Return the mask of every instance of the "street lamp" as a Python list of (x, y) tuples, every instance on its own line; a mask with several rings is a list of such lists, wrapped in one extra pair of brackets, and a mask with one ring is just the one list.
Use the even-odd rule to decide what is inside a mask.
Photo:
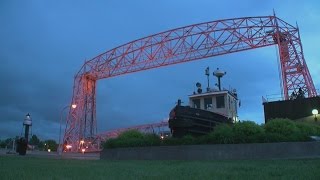
[(312, 112), (312, 113), (314, 116), (314, 120), (317, 121), (317, 117), (318, 111), (317, 109), (313, 109)]
[(73, 109), (74, 109), (78, 106), (75, 104), (70, 105), (72, 106), (68, 105), (66, 106), (61, 110), (60, 115), (60, 125), (59, 138), (58, 153), (61, 154), (62, 154), (62, 150), (61, 137), (62, 122), (62, 118), (63, 112), (64, 110), (71, 107)]
[(84, 144), (84, 140), (81, 140), (80, 143), (82, 146)]

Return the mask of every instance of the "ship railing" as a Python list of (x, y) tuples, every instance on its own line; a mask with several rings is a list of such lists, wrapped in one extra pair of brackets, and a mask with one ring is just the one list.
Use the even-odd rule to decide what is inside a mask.
[[(269, 94), (271, 95), (262, 96), (262, 102), (264, 103), (277, 101), (281, 101), (285, 100), (284, 95), (282, 94)], [(318, 96), (320, 96), (320, 89), (316, 89), (317, 95)]]

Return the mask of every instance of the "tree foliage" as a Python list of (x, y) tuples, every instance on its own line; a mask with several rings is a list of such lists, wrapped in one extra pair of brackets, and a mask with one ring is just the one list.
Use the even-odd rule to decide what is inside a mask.
[[(56, 151), (58, 147), (58, 145), (56, 141), (51, 139), (42, 141), (41, 139), (36, 136), (38, 135), (32, 135), (32, 136), (27, 144), (32, 145), (34, 146), (34, 150), (46, 151), (49, 149), (52, 151)], [(18, 140), (22, 137), (17, 136), (14, 138), (9, 138), (2, 140), (0, 138), (0, 148), (5, 148), (9, 149), (13, 148), (13, 145), (17, 146), (17, 140)]]
[(50, 149), (52, 151), (57, 151), (58, 145), (56, 141), (54, 140), (45, 140), (44, 143), (44, 150), (46, 150)]
[(40, 142), (40, 140), (36, 135), (32, 135), (32, 136), (29, 142), (30, 145), (38, 146)]

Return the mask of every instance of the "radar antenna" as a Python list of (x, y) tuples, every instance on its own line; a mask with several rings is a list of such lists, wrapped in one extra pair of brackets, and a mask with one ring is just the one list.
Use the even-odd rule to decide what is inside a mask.
[(226, 76), (226, 72), (225, 71), (219, 70), (219, 68), (217, 68), (217, 71), (216, 69), (213, 73), (214, 77), (215, 75), (218, 79), (218, 86), (220, 92), (221, 90), (221, 80), (220, 80), (225, 74)]

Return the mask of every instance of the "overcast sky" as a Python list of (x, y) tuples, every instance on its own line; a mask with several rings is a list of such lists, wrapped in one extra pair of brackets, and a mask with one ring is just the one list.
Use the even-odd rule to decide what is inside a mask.
[[(320, 44), (320, 2), (313, 0), (306, 1), (278, 0), (259, 1), (253, 0), (232, 1), (194, 0), (131, 0), (87, 1), (77, 0), (72, 1), (60, 0), (30, 0), (26, 1), (18, 0), (0, 0), (0, 139), (22, 135), (22, 123), (26, 114), (30, 113), (33, 119), (33, 134), (37, 135), (42, 139), (58, 139), (60, 115), (61, 109), (70, 103), (72, 97), (73, 77), (85, 61), (115, 47), (136, 39), (174, 28), (204, 22), (228, 18), (271, 15), (274, 8), (278, 17), (293, 25), (298, 22), (304, 51), (304, 55), (316, 88), (320, 89)], [(212, 70), (218, 68), (227, 71), (227, 75), (222, 80), (222, 86), (226, 88), (232, 87), (237, 89), (242, 104), (239, 110), (239, 118), (243, 120), (251, 120), (261, 123), (265, 122), (261, 97), (273, 94), (280, 95), (280, 86), (276, 48), (272, 46), (268, 47), (195, 61), (116, 77), (99, 81), (97, 91), (97, 111), (98, 131), (102, 132), (107, 130), (160, 121), (167, 118), (169, 112), (179, 97), (186, 105), (188, 101), (187, 96), (193, 92), (195, 82), (207, 82), (203, 72), (208, 65)], [(216, 80), (211, 76), (212, 85)], [(65, 118), (67, 112), (62, 113)]]

